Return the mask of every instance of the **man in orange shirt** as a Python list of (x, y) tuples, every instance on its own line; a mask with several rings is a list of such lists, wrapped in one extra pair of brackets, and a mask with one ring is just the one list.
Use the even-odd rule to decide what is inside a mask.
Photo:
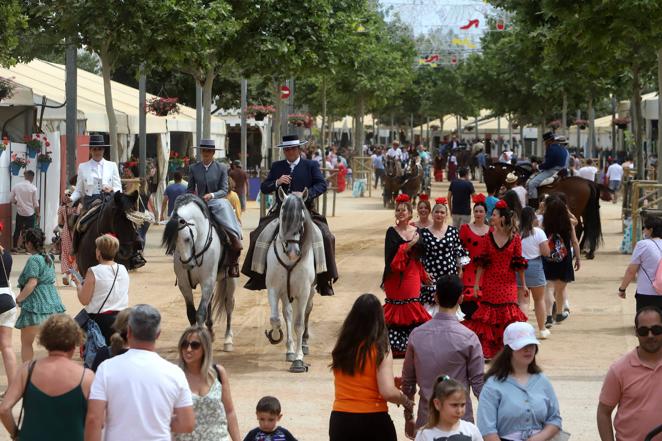
[[(639, 346), (616, 361), (609, 369), (601, 391), (597, 413), (597, 423), (601, 441), (642, 441), (646, 435), (662, 423), (660, 411), (662, 407), (662, 310), (654, 306), (646, 306), (638, 311), (635, 318), (635, 325)], [(612, 429), (612, 413), (617, 404), (618, 406)]]

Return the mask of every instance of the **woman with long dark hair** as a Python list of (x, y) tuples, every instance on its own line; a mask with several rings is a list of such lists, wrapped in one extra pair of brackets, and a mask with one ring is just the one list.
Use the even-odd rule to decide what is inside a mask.
[(480, 285), (476, 291), (474, 288), (476, 277), (477, 265), (473, 260), (478, 254), (482, 240), (489, 231), (490, 227), (486, 222), (487, 207), (485, 194), (478, 194), (473, 197), (474, 206), (473, 209), (473, 215), (474, 219), (472, 223), (464, 224), (460, 227), (459, 236), (463, 247), (468, 253), (472, 261), (463, 268), (462, 275), (462, 279), (464, 287), (463, 294), (463, 301), (460, 306), (462, 311), (465, 315), (465, 319), (470, 319), (478, 307), (478, 303), (480, 298)]
[(485, 383), (480, 395), (477, 416), (477, 425), (485, 441), (507, 441), (512, 440), (545, 441), (553, 439), (562, 427), (559, 405), (553, 387), (536, 362), (539, 344), (532, 326), (524, 322), (517, 322), (509, 325), (503, 335), (503, 348), (493, 361), (485, 376)]
[(515, 225), (518, 226), (521, 218), (522, 206), (519, 196), (514, 190), (507, 190), (504, 195), (502, 199), (506, 202), (510, 210), (512, 210), (514, 215)]
[(332, 353), (332, 362), (330, 366), (334, 373), (335, 398), (329, 424), (329, 433), (330, 441), (396, 441), (397, 437), (394, 425), (388, 413), (387, 401), (403, 406), (411, 413), (414, 403), (394, 385), (393, 358), (389, 345), (388, 333), (379, 299), (372, 294), (361, 294), (354, 303), (340, 330), (338, 338)]
[[(573, 227), (567, 206), (562, 199), (555, 195), (551, 195), (545, 200), (544, 225), (544, 231), (548, 238), (558, 244), (551, 251), (550, 258), (544, 260), (543, 264), (546, 280), (553, 283), (554, 297), (559, 311), (554, 319), (558, 323), (568, 318), (569, 312), (565, 309), (564, 292), (568, 283), (574, 281), (574, 271), (580, 270), (580, 250), (574, 227)], [(551, 324), (552, 312), (550, 307), (547, 312), (547, 322)]]
[(425, 310), (420, 302), (421, 282), (427, 282), (429, 278), (424, 269), (421, 260), (424, 250), (423, 245), (419, 243), (420, 230), (410, 224), (412, 216), (412, 208), (408, 195), (400, 195), (396, 198), (395, 225), (388, 228), (385, 239), (385, 266), (382, 281), (382, 285), (386, 295), (385, 305), (383, 310), (391, 347), (395, 358), (402, 358), (405, 354), (409, 335), (411, 330), (430, 319), (430, 315)]
[[(519, 272), (523, 281), (527, 262), (522, 256), (522, 249), (521, 240), (514, 224), (513, 213), (504, 201), (500, 200), (495, 206), (491, 219), (493, 230), (486, 235), (481, 242), (480, 249), (474, 261), (478, 267), (473, 290), (477, 291), (482, 280), (482, 295), (478, 308), (470, 320), (464, 320), (464, 324), (475, 332), (480, 339), (485, 359), (492, 359), (502, 348), (502, 338), (504, 330), (509, 324), (518, 321), (526, 321), (527, 317), (518, 306), (517, 287), (515, 273)], [(523, 288), (527, 290), (525, 282)]]

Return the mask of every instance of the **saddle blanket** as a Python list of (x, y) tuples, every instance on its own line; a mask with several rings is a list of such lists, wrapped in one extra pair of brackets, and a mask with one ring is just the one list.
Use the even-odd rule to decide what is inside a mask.
[[(279, 219), (273, 219), (264, 229), (260, 234), (256, 242), (253, 257), (251, 264), (251, 270), (260, 274), (264, 274), (266, 270), (266, 266), (268, 250), (275, 238), (279, 223)], [(306, 228), (310, 228), (312, 236), (312, 250), (317, 274), (323, 273), (327, 271), (323, 240), (321, 232), (317, 226), (309, 219), (305, 223)]]

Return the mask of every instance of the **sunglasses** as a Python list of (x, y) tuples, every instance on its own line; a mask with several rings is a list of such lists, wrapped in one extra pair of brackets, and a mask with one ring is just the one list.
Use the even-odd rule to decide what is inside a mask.
[(193, 350), (197, 350), (201, 348), (202, 344), (198, 341), (183, 341), (181, 344), (181, 350), (185, 350), (189, 347)]
[(653, 325), (655, 326), (649, 327), (643, 326), (636, 329), (636, 332), (638, 336), (643, 337), (647, 337), (652, 332), (653, 336), (657, 336), (662, 335), (662, 326), (658, 325)]

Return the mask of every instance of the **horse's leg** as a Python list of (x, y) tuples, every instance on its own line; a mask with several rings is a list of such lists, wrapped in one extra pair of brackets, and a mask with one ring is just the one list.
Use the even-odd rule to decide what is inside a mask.
[[(266, 335), (270, 343), (275, 345), (281, 342), (283, 338), (283, 332), (281, 327), (281, 323), (278, 310), (279, 294), (277, 290), (273, 288), (268, 288), (268, 295), (271, 312), (270, 322), (271, 326), (271, 330), (265, 331), (265, 335)], [(277, 337), (273, 336), (275, 330), (279, 333)]]
[(300, 289), (298, 295), (295, 299), (294, 316), (294, 324), (290, 327), (294, 329), (296, 340), (296, 354), (294, 359), (290, 368), (290, 372), (299, 373), (306, 372), (307, 368), (303, 360), (304, 355), (303, 350), (303, 338), (305, 327), (305, 319), (308, 302), (310, 295), (308, 288), (304, 289)]
[(303, 337), (302, 342), (302, 350), (304, 355), (309, 355), (309, 347), (308, 343), (309, 337), (309, 320), (313, 307), (313, 297), (315, 293), (314, 287), (311, 288), (306, 308), (305, 315), (305, 325)]
[(233, 335), (231, 323), (232, 323), (232, 315), (235, 304), (234, 294), (236, 285), (235, 278), (230, 278), (224, 275), (221, 281), (221, 287), (224, 301), (223, 305), (226, 313), (226, 329), (224, 341), (223, 351), (229, 352), (233, 352)]
[(201, 284), (201, 299), (197, 310), (196, 319), (196, 324), (201, 325), (206, 324), (210, 332), (213, 332), (212, 325), (213, 327), (212, 315), (210, 312), (211, 303), (214, 293), (216, 281), (212, 279), (212, 281), (206, 280)]
[(281, 300), (283, 300), (282, 311), (285, 323), (286, 331), (286, 361), (294, 361), (296, 358), (296, 354), (294, 345), (293, 334), (293, 328), (292, 313), (293, 309), (292, 305), (286, 297)]

